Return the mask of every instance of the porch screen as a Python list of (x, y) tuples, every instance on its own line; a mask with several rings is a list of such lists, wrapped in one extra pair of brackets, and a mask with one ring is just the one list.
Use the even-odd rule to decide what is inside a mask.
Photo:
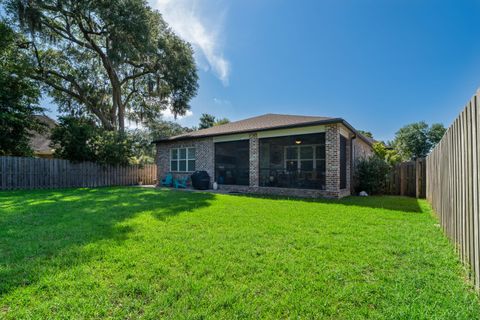
[(247, 140), (238, 141), (215, 143), (215, 180), (218, 184), (237, 185), (249, 185), (249, 141)]
[(259, 185), (265, 187), (301, 188), (306, 189), (325, 189), (325, 133), (312, 134), (269, 138), (260, 139), (260, 174)]
[(346, 155), (347, 139), (341, 135), (340, 136), (340, 189), (345, 189), (347, 184), (347, 166)]

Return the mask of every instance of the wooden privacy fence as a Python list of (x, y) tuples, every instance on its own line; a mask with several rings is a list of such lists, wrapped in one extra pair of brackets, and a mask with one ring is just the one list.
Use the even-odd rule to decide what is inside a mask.
[(408, 161), (397, 164), (392, 170), (387, 181), (387, 193), (393, 195), (398, 195), (415, 197), (420, 198), (425, 198), (426, 194), (426, 162), (424, 158), (420, 158), (415, 161)]
[(471, 100), (447, 131), (443, 138), (427, 158), (427, 199), (431, 204), (434, 210), (438, 214), (440, 222), (446, 234), (455, 244), (463, 262), (470, 266), (470, 275), (477, 289), (480, 289), (480, 216), (479, 212), (480, 202), (479, 192), (480, 184), (479, 180), (480, 158), (480, 112), (479, 108), (480, 96), (480, 90)]
[(17, 157), (10, 157), (0, 157), (0, 190), (19, 189), (54, 188), (77, 187), (95, 187), (108, 186), (146, 184), (156, 184), (156, 165), (137, 165), (121, 166), (101, 165), (90, 162), (73, 162), (66, 160)]

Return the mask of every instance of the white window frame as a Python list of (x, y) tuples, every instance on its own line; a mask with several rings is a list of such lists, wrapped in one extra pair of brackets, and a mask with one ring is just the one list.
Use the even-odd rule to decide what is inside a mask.
[[(287, 162), (290, 161), (297, 161), (297, 170), (300, 171), (301, 169), (301, 161), (313, 161), (313, 170), (316, 170), (317, 159), (316, 148), (318, 146), (326, 146), (323, 144), (307, 144), (305, 145), (294, 145), (284, 146), (284, 170), (288, 169), (287, 168)], [(312, 147), (313, 149), (313, 159), (301, 159), (300, 154), (300, 148), (303, 147)], [(287, 159), (287, 149), (289, 148), (295, 148), (297, 152), (296, 151), (297, 157), (294, 159)], [(318, 158), (318, 160), (322, 160), (322, 158)], [(325, 160), (324, 157), (323, 160)]]
[[(170, 158), (169, 156), (170, 162), (170, 171), (173, 172), (194, 172), (193, 168), (189, 168), (189, 161), (195, 161), (195, 168), (196, 166), (196, 152), (195, 147), (183, 147), (181, 148), (171, 148), (170, 151)], [(180, 161), (186, 161), (186, 163), (185, 170), (179, 170), (180, 166)], [(185, 158), (180, 158), (180, 150), (185, 150)], [(193, 150), (193, 158), (189, 158), (189, 150)], [(176, 169), (172, 167), (172, 161), (176, 161), (177, 165)], [(173, 160), (173, 152), (176, 151), (177, 153), (177, 158)]]

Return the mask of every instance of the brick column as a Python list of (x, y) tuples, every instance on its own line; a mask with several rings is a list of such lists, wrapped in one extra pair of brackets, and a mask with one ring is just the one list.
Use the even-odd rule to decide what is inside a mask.
[(207, 138), (205, 139), (197, 140), (194, 144), (196, 151), (196, 170), (202, 170), (207, 172), (210, 176), (211, 184), (215, 181), (215, 160), (214, 149), (215, 151), (214, 143), (212, 138)]
[(346, 183), (346, 189), (342, 190), (341, 191), (341, 195), (339, 196), (348, 196), (352, 194), (352, 187), (353, 183), (352, 178), (353, 174), (352, 169), (352, 148), (351, 144), (352, 140), (350, 135), (349, 135), (346, 144), (347, 142), (346, 149)]
[(254, 187), (255, 188), (259, 186), (259, 143), (258, 138), (256, 133), (254, 133), (249, 135), (249, 183), (250, 187)]
[(349, 193), (350, 195), (353, 182), (352, 179), (353, 174), (352, 169), (352, 160), (353, 162), (352, 155), (352, 141), (350, 136), (347, 142), (346, 154), (347, 164), (347, 168), (346, 172), (347, 178), (347, 185), (348, 195)]
[(325, 144), (326, 146), (326, 192), (328, 196), (333, 197), (338, 197), (340, 189), (340, 148), (339, 129), (338, 124), (332, 124), (326, 126)]
[(162, 144), (157, 143), (156, 146), (156, 153), (155, 160), (157, 168), (157, 186), (160, 185), (161, 180), (163, 177), (165, 169), (161, 159), (161, 152)]

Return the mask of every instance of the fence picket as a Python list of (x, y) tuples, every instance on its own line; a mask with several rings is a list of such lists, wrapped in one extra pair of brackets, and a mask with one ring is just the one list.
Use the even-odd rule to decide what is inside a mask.
[[(398, 195), (415, 197), (420, 198), (426, 198), (426, 160), (423, 158), (419, 158), (414, 161), (409, 161), (397, 164), (393, 167), (388, 176), (387, 187), (386, 193), (392, 195)], [(157, 179), (156, 172), (151, 174), (150, 176), (152, 180)]]

